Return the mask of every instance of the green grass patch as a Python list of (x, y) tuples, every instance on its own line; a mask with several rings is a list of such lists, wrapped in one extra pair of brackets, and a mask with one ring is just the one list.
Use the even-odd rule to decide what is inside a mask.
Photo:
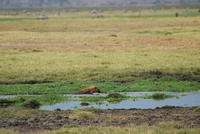
[(174, 78), (168, 77), (163, 78), (140, 80), (139, 80), (128, 82), (115, 82), (109, 81), (105, 82), (89, 81), (77, 82), (79, 81), (73, 82), (61, 82), (49, 83), (29, 84), (12, 84), (10, 85), (0, 84), (0, 95), (35, 95), (56, 94), (70, 94), (74, 93), (79, 90), (91, 86), (96, 86), (100, 89), (102, 93), (117, 92), (124, 92), (145, 91), (164, 91), (181, 92), (185, 92), (196, 91), (200, 89), (200, 84), (199, 82), (189, 81), (181, 81)]
[(196, 112), (199, 112), (200, 114), (200, 106), (199, 106), (193, 110)]
[(140, 32), (136, 32), (136, 33), (143, 34), (149, 34), (162, 35), (167, 35), (174, 34), (172, 32), (162, 31), (144, 31)]
[(0, 18), (0, 22), (7, 21), (16, 21), (29, 20), (36, 20), (36, 18)]
[(27, 100), (25, 103), (24, 102), (22, 106), (29, 108), (39, 108), (39, 107), (41, 104), (35, 99), (31, 99)]
[(168, 98), (175, 97), (173, 95), (169, 95), (162, 93), (156, 93), (151, 96), (149, 97), (155, 100), (163, 100)]
[(0, 99), (0, 106), (2, 107), (15, 106), (20, 107), (35, 108), (39, 108), (40, 105), (49, 105), (54, 104), (60, 102), (68, 101), (69, 99), (69, 97), (57, 95), (51, 94), (47, 94), (49, 95), (33, 96), (20, 96), (12, 98)]

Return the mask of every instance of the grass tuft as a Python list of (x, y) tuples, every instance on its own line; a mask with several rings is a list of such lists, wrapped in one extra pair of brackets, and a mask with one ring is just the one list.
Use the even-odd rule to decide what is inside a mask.
[(30, 99), (25, 102), (23, 104), (24, 107), (31, 108), (36, 109), (34, 108), (39, 108), (40, 104), (41, 105), (37, 100), (33, 99)]
[(162, 100), (168, 98), (173, 97), (175, 96), (165, 94), (163, 93), (156, 93), (151, 96), (153, 98), (151, 99), (158, 100)]
[(74, 119), (90, 119), (95, 118), (95, 114), (89, 111), (77, 110), (78, 111), (74, 111), (69, 117), (69, 118)]

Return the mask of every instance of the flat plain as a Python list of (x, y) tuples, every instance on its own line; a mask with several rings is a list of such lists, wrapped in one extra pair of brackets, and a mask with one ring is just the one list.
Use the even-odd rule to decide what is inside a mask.
[[(175, 7), (171, 8), (167, 7), (157, 8), (143, 8), (135, 10), (134, 7), (127, 10), (120, 8), (106, 9), (108, 8), (98, 9), (94, 10), (105, 17), (98, 18), (91, 14), (91, 9), (60, 9), (32, 10), (28, 13), (18, 10), (11, 11), (5, 10), (0, 10), (0, 91), (0, 95), (44, 95), (48, 96), (73, 93), (83, 88), (94, 85), (98, 86), (103, 93), (113, 92), (146, 91), (174, 91), (178, 92), (189, 91), (195, 91), (200, 89), (200, 14), (198, 6)], [(162, 127), (153, 126), (133, 127), (127, 126), (122, 129), (118, 128), (120, 125), (114, 124), (104, 130), (104, 133), (111, 133), (111, 129), (115, 129), (117, 133), (140, 133), (161, 133), (169, 128), (174, 129), (170, 131), (166, 131), (166, 133), (199, 133), (198, 120), (194, 129), (189, 129), (190, 125), (181, 126), (181, 129), (176, 123), (166, 124)], [(60, 130), (44, 133), (80, 133), (91, 132), (98, 133), (102, 126), (86, 127), (80, 126), (70, 127), (69, 131), (64, 128)], [(47, 15), (50, 18), (46, 20), (37, 20), (38, 13)], [(195, 112), (190, 119), (199, 117), (199, 113)], [(10, 131), (2, 129), (0, 133), (15, 133)], [(17, 15), (4, 15), (10, 12), (17, 12)], [(171, 119), (166, 121), (177, 121), (179, 117)], [(3, 112), (8, 109), (1, 108), (0, 111)], [(44, 103), (49, 102), (48, 98), (42, 102)], [(20, 115), (12, 115), (14, 119)], [(176, 12), (180, 14), (177, 18), (175, 15)], [(23, 108), (17, 111), (23, 113)], [(14, 126), (9, 128), (14, 128), (21, 129)], [(149, 131), (142, 131), (144, 129)]]

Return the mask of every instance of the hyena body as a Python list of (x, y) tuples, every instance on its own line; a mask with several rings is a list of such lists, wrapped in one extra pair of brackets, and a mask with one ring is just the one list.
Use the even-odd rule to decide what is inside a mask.
[(99, 88), (95, 86), (92, 86), (81, 90), (77, 92), (74, 93), (76, 94), (87, 94), (100, 93), (100, 92)]

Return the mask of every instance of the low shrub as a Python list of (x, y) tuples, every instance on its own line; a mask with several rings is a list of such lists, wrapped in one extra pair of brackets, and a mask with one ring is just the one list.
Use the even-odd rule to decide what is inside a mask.
[(39, 108), (40, 104), (41, 105), (37, 100), (33, 99), (30, 99), (26, 101), (23, 105), (24, 107), (31, 108)]
[(123, 98), (126, 97), (118, 93), (111, 93), (107, 95), (107, 98)]
[(198, 106), (198, 107), (194, 109), (194, 112), (200, 112), (200, 106)]
[(172, 95), (168, 95), (163, 93), (156, 93), (151, 96), (152, 98), (153, 99), (158, 100), (162, 100), (167, 98), (174, 97)]
[(73, 119), (77, 118), (75, 119), (91, 119), (95, 118), (95, 114), (89, 111), (85, 111), (79, 110), (81, 111), (75, 111), (75, 112), (71, 114), (69, 118)]

